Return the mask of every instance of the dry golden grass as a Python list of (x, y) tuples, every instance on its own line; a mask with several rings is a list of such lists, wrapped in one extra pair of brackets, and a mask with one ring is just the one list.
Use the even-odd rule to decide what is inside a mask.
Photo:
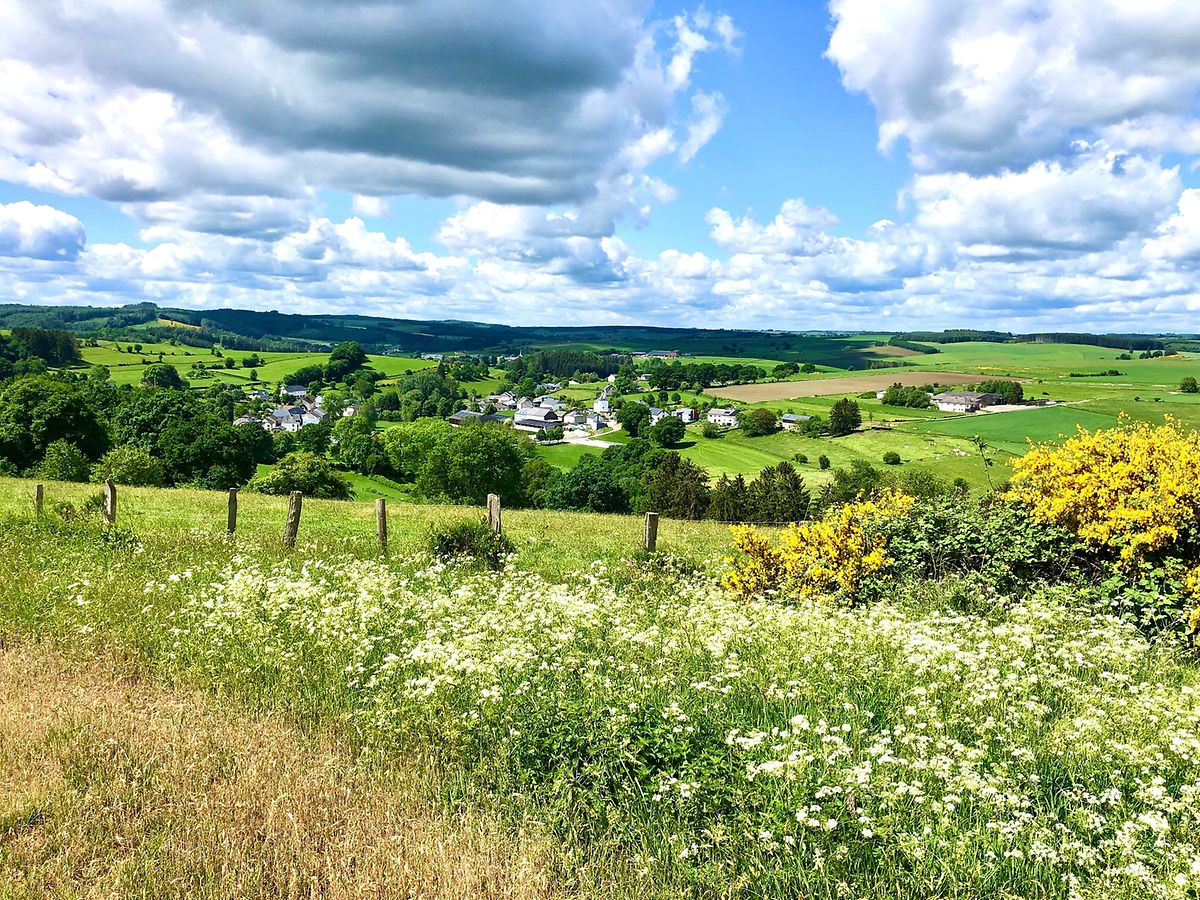
[(949, 372), (890, 369), (880, 374), (843, 376), (796, 381), (766, 382), (754, 384), (707, 388), (708, 395), (748, 403), (752, 403), (841, 394), (855, 394), (870, 390), (883, 390), (896, 382), (906, 386), (921, 386), (926, 384), (957, 385), (978, 383), (981, 379), (980, 375)]
[(0, 898), (76, 897), (315, 898), (538, 898), (554, 896), (553, 845), (528, 828), (520, 841), (485, 815), (444, 813), (420, 772), (382, 774), (357, 767), (327, 738), (311, 739), (286, 724), (218, 706), (204, 695), (169, 690), (123, 674), (109, 662), (70, 663), (43, 645), (5, 646), (0, 638)]

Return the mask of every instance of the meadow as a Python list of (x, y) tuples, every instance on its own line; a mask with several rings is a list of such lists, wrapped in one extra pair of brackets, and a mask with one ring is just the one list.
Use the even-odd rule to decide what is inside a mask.
[[(970, 581), (895, 583), (879, 601), (863, 607), (734, 597), (721, 585), (730, 533), (718, 525), (664, 521), (658, 558), (637, 553), (640, 520), (583, 514), (505, 511), (517, 554), (501, 574), (427, 556), (421, 541), (431, 526), (481, 515), (475, 508), (394, 505), (391, 556), (374, 547), (371, 504), (307, 502), (297, 551), (281, 550), (282, 499), (245, 495), (238, 536), (224, 535), (224, 494), (122, 488), (118, 528), (108, 533), (89, 520), (30, 519), (30, 482), (0, 478), (0, 547), (7, 573), (0, 590), (0, 723), (0, 890), (2, 896), (80, 895), (252, 897), (356, 897), (381, 893), (455, 897), (954, 897), (1189, 898), (1199, 883), (1200, 669), (1179, 652), (1052, 585), (1007, 598)], [(50, 484), (49, 503), (85, 498), (90, 487)]]

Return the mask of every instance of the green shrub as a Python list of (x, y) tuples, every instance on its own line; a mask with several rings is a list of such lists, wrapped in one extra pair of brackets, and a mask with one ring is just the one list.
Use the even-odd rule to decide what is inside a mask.
[(829, 459), (827, 455), (821, 454), (818, 458), (818, 465), (821, 470), (828, 470), (831, 464)]
[(794, 461), (803, 464), (807, 464), (809, 461), (809, 457), (805, 453), (799, 452), (793, 456)]
[(145, 486), (163, 486), (165, 482), (165, 474), (161, 461), (142, 448), (130, 445), (123, 445), (110, 450), (96, 465), (92, 472), (92, 481), (102, 482), (109, 479), (120, 485)]
[(494, 570), (502, 569), (508, 556), (514, 552), (514, 545), (503, 533), (494, 531), (487, 522), (465, 521), (437, 528), (431, 531), (427, 539), (427, 548), (431, 555), (440, 560), (461, 559), (465, 558), (479, 562)]
[(705, 421), (701, 427), (701, 433), (704, 438), (709, 439), (716, 439), (722, 437), (722, 431), (715, 423)]
[(889, 465), (899, 465), (901, 462), (901, 458), (898, 452), (894, 451), (888, 451), (883, 454), (882, 459), (883, 463)]
[(48, 446), (44, 458), (34, 469), (34, 474), (38, 477), (50, 480), (69, 482), (88, 482), (91, 471), (91, 463), (83, 453), (73, 444), (59, 439)]

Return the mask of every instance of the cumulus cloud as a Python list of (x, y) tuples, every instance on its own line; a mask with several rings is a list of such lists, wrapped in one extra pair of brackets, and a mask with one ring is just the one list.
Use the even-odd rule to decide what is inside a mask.
[(865, 93), (877, 109), (880, 145), (886, 149), (905, 139), (918, 168), (992, 171), (1006, 167), (1019, 169), (1066, 153), (1076, 138), (1121, 133), (1131, 142), (1120, 149), (1168, 148), (1178, 140), (1195, 140), (1174, 128), (1174, 122), (1194, 114), (1200, 81), (1200, 6), (1191, 0), (1133, 3), (1111, 0), (1083, 3), (1071, 0), (832, 0), (830, 8), (835, 24), (826, 53), (840, 68), (846, 88)]
[(9, 204), (0, 204), (0, 257), (19, 257), (40, 260), (76, 260), (85, 245), (85, 232), (82, 223), (73, 216), (46, 205), (35, 205), (25, 200)]
[(915, 224), (926, 232), (959, 246), (971, 256), (1033, 258), (1106, 249), (1131, 235), (1147, 234), (1173, 209), (1183, 187), (1176, 167), (1163, 168), (1158, 162), (1104, 151), (1088, 153), (1073, 166), (1054, 161), (1035, 163), (1025, 170), (977, 177), (962, 172), (917, 176), (905, 195), (915, 206)]
[[(586, 201), (632, 147), (641, 146), (641, 165), (653, 158), (655, 141), (670, 143), (672, 97), (687, 87), (697, 54), (732, 45), (737, 33), (727, 16), (681, 16), (669, 30), (646, 20), (644, 0), (608, 0), (580, 9), (554, 0), (520, 0), (500, 5), (473, 0), (377, 0), (352, 4), (323, 0), (306, 6), (303, 16), (282, 0), (146, 0), (138, 2), (12, 0), (0, 10), (0, 178), (63, 192), (85, 193), (121, 204), (152, 224), (162, 219), (202, 232), (215, 229), (206, 211), (191, 218), (181, 208), (201, 200), (210, 212), (227, 201), (238, 212), (221, 233), (233, 232), (244, 218), (248, 235), (273, 236), (283, 201), (304, 204), (317, 188), (338, 188), (366, 197), (411, 193), (432, 196), (464, 195), (496, 202), (548, 204)], [(703, 143), (699, 124), (687, 147)]]

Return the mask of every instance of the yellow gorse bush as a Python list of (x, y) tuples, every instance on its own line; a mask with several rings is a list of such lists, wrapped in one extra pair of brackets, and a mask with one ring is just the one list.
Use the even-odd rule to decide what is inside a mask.
[(1124, 424), (1117, 428), (1092, 432), (1083, 429), (1060, 445), (1037, 446), (1015, 462), (1008, 499), (1022, 501), (1040, 522), (1065, 527), (1093, 546), (1118, 551), (1122, 569), (1135, 572), (1150, 554), (1166, 549), (1184, 538), (1194, 537), (1200, 517), (1200, 435), (1184, 432), (1176, 421), (1168, 418), (1164, 425)]
[(1195, 639), (1200, 639), (1200, 564), (1190, 570), (1184, 578), (1184, 592), (1196, 605), (1187, 619), (1188, 633)]
[(852, 604), (867, 579), (884, 579), (893, 561), (887, 552), (883, 526), (888, 522), (906, 516), (914, 503), (913, 497), (892, 491), (876, 499), (846, 504), (829, 511), (818, 521), (793, 524), (784, 529), (775, 545), (761, 532), (750, 526), (732, 526), (734, 545), (743, 555), (726, 579), (727, 587), (745, 597), (760, 596), (769, 592), (778, 592), (803, 598), (831, 596)]

